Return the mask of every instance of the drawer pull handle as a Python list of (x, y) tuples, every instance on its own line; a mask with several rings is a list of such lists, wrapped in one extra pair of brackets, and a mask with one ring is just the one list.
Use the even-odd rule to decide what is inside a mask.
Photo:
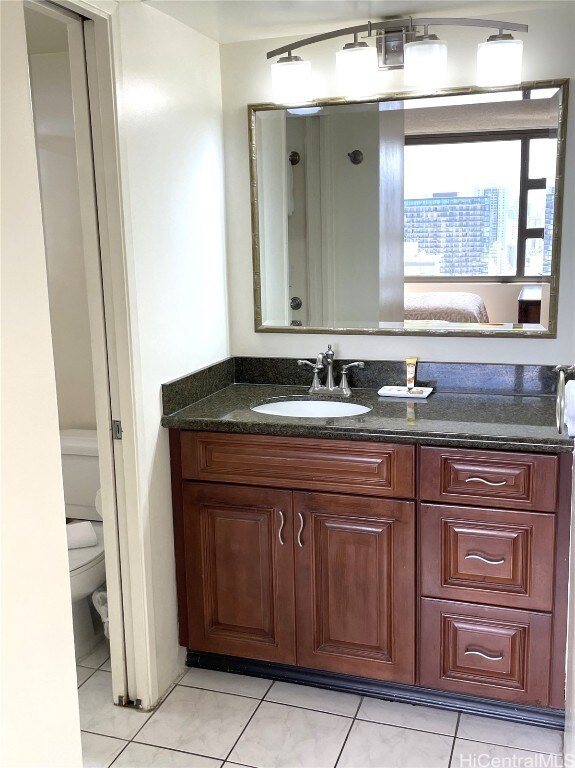
[(507, 481), (495, 482), (487, 480), (481, 477), (468, 477), (465, 481), (466, 483), (471, 482), (480, 482), (490, 486), (502, 486), (506, 485)]
[(279, 510), (278, 509), (278, 513), (280, 517), (280, 527), (278, 533), (278, 537), (280, 545), (284, 545), (285, 543), (284, 538), (283, 540), (282, 534), (284, 527), (285, 523), (285, 519), (283, 511)]
[(304, 528), (304, 520), (303, 516), (301, 512), (298, 513), (298, 514), (300, 521), (300, 526), (297, 537), (298, 545), (303, 548), (303, 544), (301, 536)]
[(479, 553), (467, 553), (464, 559), (474, 559), (479, 560), (488, 564), (497, 565), (505, 563), (505, 558), (493, 559)]
[(504, 657), (503, 653), (498, 654), (496, 655), (492, 655), (484, 652), (477, 649), (466, 649), (463, 655), (476, 655), (488, 660), (493, 661), (501, 661)]

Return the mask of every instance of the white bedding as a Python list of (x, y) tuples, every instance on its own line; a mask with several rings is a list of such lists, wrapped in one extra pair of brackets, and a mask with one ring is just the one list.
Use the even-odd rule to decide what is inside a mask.
[(477, 294), (465, 292), (459, 292), (433, 291), (435, 292), (411, 293), (405, 293), (405, 320), (431, 320), (461, 323), (489, 323), (489, 318), (482, 298)]

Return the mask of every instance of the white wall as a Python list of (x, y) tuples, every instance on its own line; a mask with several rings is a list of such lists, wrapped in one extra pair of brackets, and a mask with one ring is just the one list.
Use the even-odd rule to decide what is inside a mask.
[(2, 323), (2, 614), (2, 764), (7, 767), (62, 768), (82, 765), (75, 671), (69, 576), (64, 517), (55, 379), (50, 332), (47, 282), (33, 126), (28, 83), (26, 47), (22, 1), (0, 3), (2, 22)]
[(77, 428), (96, 429), (95, 403), (88, 307), (83, 251), (74, 132), (74, 121), (68, 53), (33, 54), (30, 58), (30, 73), (37, 144), (48, 277), (51, 326), (57, 389), (59, 422), (61, 429)]
[(153, 8), (140, 3), (120, 3), (117, 46), (120, 150), (133, 337), (141, 517), (152, 566), (153, 619), (156, 635), (155, 661), (157, 686), (151, 700), (162, 694), (181, 668), (178, 651), (170, 476), (167, 431), (160, 427), (161, 410), (160, 393), (161, 384), (229, 356), (224, 242), (222, 125), (219, 48), (216, 43)]
[[(312, 356), (329, 341), (335, 342), (336, 353), (343, 357), (402, 359), (407, 350), (425, 360), (551, 364), (569, 361), (573, 355), (572, 338), (572, 308), (575, 298), (575, 218), (569, 213), (575, 209), (575, 87), (571, 89), (565, 195), (558, 338), (554, 340), (497, 340), (470, 338), (435, 339), (423, 337), (404, 338), (360, 336), (274, 334), (253, 332), (253, 317), (248, 149), (246, 104), (271, 101), (271, 81), (265, 52), (282, 44), (281, 39), (226, 44), (221, 47), (225, 142), (228, 260), (229, 272), (231, 346), (233, 354), (264, 356), (281, 354), (287, 356)], [(540, 9), (526, 8), (517, 2), (517, 9), (498, 14), (485, 2), (483, 13), (480, 5), (473, 4), (473, 15), (527, 23), (530, 30), (524, 37), (524, 80), (570, 77), (575, 73), (575, 49), (572, 44), (572, 33), (575, 23), (575, 4), (571, 2), (544, 2)], [(445, 27), (440, 34), (450, 45), (449, 85), (463, 86), (474, 83), (475, 45), (484, 38), (484, 33), (471, 29)], [(341, 45), (341, 40), (323, 42), (305, 49), (305, 57), (311, 60), (314, 71), (325, 84), (319, 91), (324, 96), (336, 95), (334, 79), (334, 53)], [(379, 73), (383, 88), (398, 90), (401, 83), (401, 72)]]

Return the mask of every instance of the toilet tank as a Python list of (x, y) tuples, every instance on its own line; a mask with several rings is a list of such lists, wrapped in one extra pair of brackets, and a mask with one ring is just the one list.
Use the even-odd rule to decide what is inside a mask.
[(96, 499), (100, 486), (100, 478), (97, 441), (97, 434), (95, 430), (70, 429), (60, 431), (64, 493), (67, 518), (71, 518), (98, 521), (102, 518), (96, 507)]

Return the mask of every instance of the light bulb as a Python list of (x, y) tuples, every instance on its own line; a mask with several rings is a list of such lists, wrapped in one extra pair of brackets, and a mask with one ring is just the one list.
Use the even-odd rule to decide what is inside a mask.
[(377, 55), (377, 50), (363, 42), (353, 42), (345, 45), (343, 49), (336, 53), (336, 66), (338, 89), (341, 94), (352, 99), (372, 94), (376, 91)]
[(514, 39), (511, 34), (497, 34), (489, 37), (487, 41), (478, 45), (477, 54), (477, 69), (476, 82), (478, 86), (489, 87), (519, 84), (522, 78), (522, 63), (523, 41)]
[(307, 102), (312, 99), (311, 86), (311, 62), (303, 60), (299, 57), (289, 55), (280, 59), (271, 65), (273, 101), (277, 104), (298, 104)]
[(436, 35), (425, 35), (416, 38), (413, 42), (407, 43), (404, 47), (404, 83), (409, 86), (417, 87), (421, 89), (435, 89), (445, 85), (447, 78), (447, 44), (438, 39)]

